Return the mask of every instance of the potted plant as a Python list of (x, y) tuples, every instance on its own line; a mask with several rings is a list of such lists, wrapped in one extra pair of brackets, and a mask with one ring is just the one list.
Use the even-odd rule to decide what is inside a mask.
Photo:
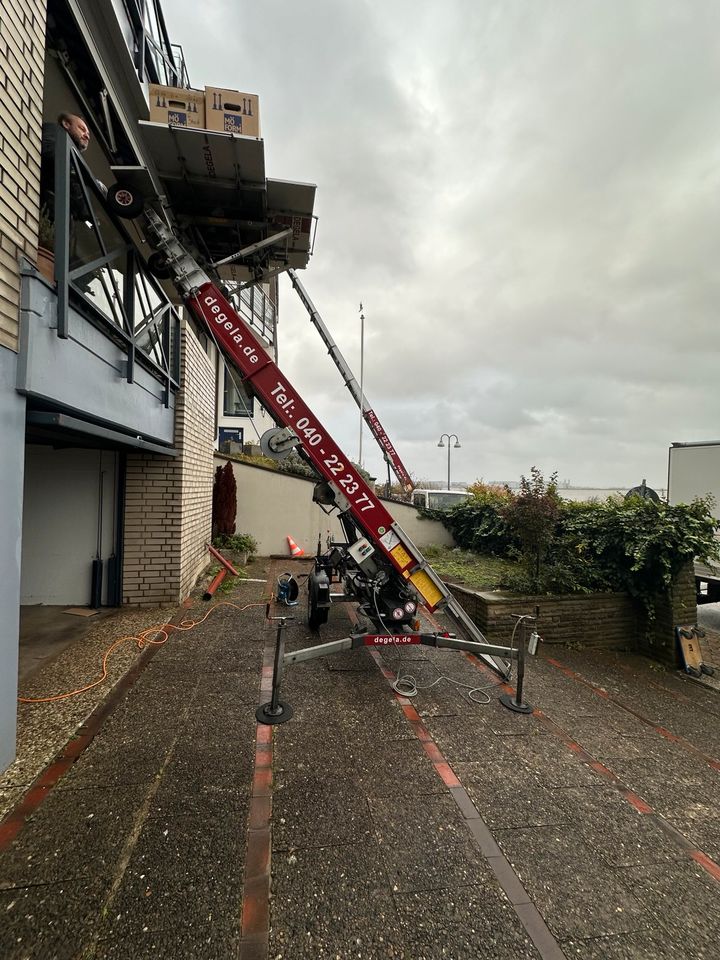
[(54, 264), (54, 223), (50, 217), (47, 207), (43, 205), (40, 210), (38, 232), (38, 243), (37, 266), (40, 273), (51, 283), (55, 283)]
[(235, 558), (239, 565), (244, 566), (248, 563), (249, 559), (256, 554), (258, 547), (257, 542), (253, 536), (246, 533), (239, 534), (221, 535), (214, 538), (213, 543), (218, 549), (224, 549), (232, 551), (236, 556)]
[(240, 556), (240, 562), (242, 566), (247, 565), (248, 561), (256, 552), (258, 548), (257, 542), (252, 535), (246, 533), (233, 536), (234, 544), (234, 548)]

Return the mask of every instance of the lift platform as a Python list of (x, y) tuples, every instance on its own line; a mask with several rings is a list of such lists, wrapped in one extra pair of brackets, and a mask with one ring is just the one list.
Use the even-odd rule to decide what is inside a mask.
[(139, 120), (140, 133), (152, 160), (160, 186), (160, 194), (147, 167), (116, 166), (112, 168), (118, 182), (110, 190), (110, 199), (120, 215), (139, 215), (145, 198), (155, 198), (156, 212), (163, 214), (163, 208), (171, 208), (178, 235), (187, 247), (196, 251), (201, 259), (214, 267), (221, 279), (242, 284), (267, 280), (273, 274), (289, 268), (305, 269), (313, 250), (316, 224), (313, 213), (316, 185), (266, 178), (264, 141), (258, 138)]

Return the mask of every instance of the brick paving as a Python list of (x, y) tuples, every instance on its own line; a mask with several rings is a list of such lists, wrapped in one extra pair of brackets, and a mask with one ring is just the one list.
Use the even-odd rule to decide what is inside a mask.
[[(254, 958), (559, 959), (648, 960), (717, 958), (720, 939), (720, 700), (716, 691), (636, 656), (553, 646), (527, 665), (526, 693), (536, 712), (531, 716), (512, 714), (497, 702), (502, 687), (488, 669), (464, 654), (418, 647), (346, 653), (291, 666), (281, 692), (294, 709), (292, 721), (272, 728), (255, 724), (255, 709), (268, 695), (275, 626), (266, 622), (263, 585), (245, 584), (194, 629), (172, 634), (120, 695), (84, 750), (65, 750), (72, 762), (11, 839), (8, 833), (0, 859), (0, 957), (7, 958)], [(301, 604), (286, 632), (289, 649), (314, 644)], [(321, 639), (346, 636), (351, 629), (347, 606), (334, 607)], [(411, 701), (397, 696), (389, 685), (397, 670), (414, 675), (420, 691)], [(198, 620), (209, 607), (198, 603), (185, 614)]]

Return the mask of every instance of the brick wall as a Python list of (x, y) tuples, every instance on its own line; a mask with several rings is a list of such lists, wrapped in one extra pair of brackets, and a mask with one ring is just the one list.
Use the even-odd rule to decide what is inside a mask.
[(514, 621), (510, 614), (534, 614), (539, 607), (538, 632), (549, 643), (578, 643), (583, 646), (634, 650), (674, 666), (680, 665), (674, 628), (679, 625), (694, 625), (698, 621), (693, 563), (689, 563), (677, 576), (669, 593), (658, 595), (655, 600), (655, 617), (650, 621), (641, 604), (624, 594), (609, 593), (581, 595), (527, 597), (477, 592), (453, 585), (449, 588), (492, 643), (509, 641)]
[(22, 254), (35, 261), (37, 245), (45, 35), (45, 0), (0, 0), (0, 94), (2, 101), (0, 116), (0, 270), (0, 345), (16, 351), (18, 342), (20, 279), (18, 261)]
[(124, 541), (123, 584), (123, 603), (149, 605), (175, 602), (179, 599), (180, 563), (181, 484), (180, 465), (177, 460), (152, 454), (134, 453), (127, 456)]
[(185, 325), (182, 332), (181, 388), (176, 399), (175, 445), (180, 455), (176, 458), (140, 453), (129, 455), (127, 459), (125, 516), (125, 548), (123, 570), (123, 602), (148, 606), (180, 601), (188, 595), (198, 575), (209, 561), (206, 545), (211, 533), (215, 387), (214, 369), (191, 329)]
[(511, 614), (538, 614), (537, 630), (547, 643), (579, 643), (587, 647), (603, 647), (613, 649), (631, 649), (635, 647), (638, 630), (638, 610), (633, 600), (625, 594), (605, 593), (582, 595), (550, 596), (509, 596), (493, 593), (480, 593), (457, 586), (449, 585), (452, 592), (491, 642), (505, 643), (509, 642), (515, 621)]
[(181, 469), (181, 495), (183, 507), (180, 535), (180, 593), (183, 598), (188, 595), (199, 573), (207, 566), (209, 558), (206, 546), (211, 537), (212, 494), (214, 463), (216, 373), (214, 366), (190, 327), (186, 327), (183, 334), (181, 377), (182, 388), (177, 396), (176, 445), (180, 451)]
[(675, 634), (675, 627), (681, 625), (695, 625), (697, 621), (697, 607), (696, 592), (693, 563), (689, 563), (680, 571), (673, 584), (669, 594), (658, 596), (655, 600), (655, 616), (651, 621), (643, 613), (638, 634), (638, 650), (671, 666), (680, 666)]

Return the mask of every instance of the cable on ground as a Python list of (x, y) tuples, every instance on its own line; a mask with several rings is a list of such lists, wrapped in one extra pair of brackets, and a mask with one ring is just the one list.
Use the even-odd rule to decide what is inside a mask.
[(160, 626), (151, 627), (135, 636), (129, 635), (119, 638), (108, 647), (103, 656), (102, 663), (102, 675), (95, 681), (75, 690), (60, 694), (41, 698), (34, 698), (18, 697), (18, 702), (25, 703), (47, 703), (61, 701), (84, 693), (103, 683), (108, 678), (108, 670), (107, 665), (112, 652), (123, 643), (132, 640), (140, 650), (147, 645), (162, 645), (167, 642), (172, 631), (181, 632), (188, 631), (203, 623), (214, 610), (222, 606), (230, 606), (242, 612), (252, 607), (265, 606), (265, 603), (253, 603), (240, 606), (230, 601), (220, 601), (209, 608), (202, 618), (198, 620), (183, 620), (178, 624), (166, 623)]
[[(468, 690), (468, 698), (474, 703), (481, 705), (489, 705), (493, 700), (485, 691), (495, 686), (490, 684), (484, 686), (480, 686), (468, 684), (441, 673), (432, 683), (425, 685), (418, 685), (416, 679), (410, 674), (401, 675), (401, 669), (399, 665), (395, 680), (391, 685), (392, 689), (399, 695), (408, 698), (415, 697), (420, 690), (428, 690), (443, 680)], [(378, 585), (374, 583), (373, 596), (373, 601), (376, 613), (385, 630), (391, 635), (395, 635), (396, 631), (389, 629), (385, 620), (379, 610), (377, 600)], [(399, 645), (395, 640), (393, 645), (396, 649)], [(477, 699), (474, 694), (478, 695), (484, 699)]]

